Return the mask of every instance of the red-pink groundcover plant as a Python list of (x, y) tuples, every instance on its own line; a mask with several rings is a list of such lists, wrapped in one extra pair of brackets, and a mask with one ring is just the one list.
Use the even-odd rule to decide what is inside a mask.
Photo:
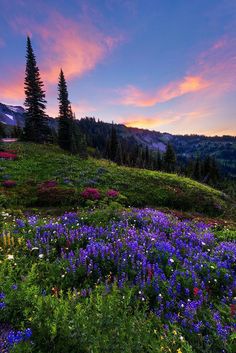
[(16, 181), (12, 180), (6, 180), (1, 184), (5, 187), (10, 188), (16, 186)]
[(0, 154), (0, 159), (3, 158), (1, 159), (15, 160), (17, 157), (18, 156), (14, 153), (9, 152), (5, 152), (1, 151)]
[(119, 191), (113, 189), (109, 189), (106, 194), (107, 196), (107, 197), (111, 198), (115, 198), (119, 196)]
[(87, 187), (81, 194), (81, 195), (84, 199), (91, 200), (97, 200), (101, 198), (101, 196), (100, 191), (96, 188)]
[(50, 180), (42, 182), (39, 186), (40, 189), (43, 189), (54, 188), (58, 186), (58, 182), (54, 180)]

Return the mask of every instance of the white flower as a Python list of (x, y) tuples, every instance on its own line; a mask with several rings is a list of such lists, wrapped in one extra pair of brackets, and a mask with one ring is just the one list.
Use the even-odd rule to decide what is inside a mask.
[(172, 263), (175, 261), (171, 258), (169, 261)]
[(44, 257), (44, 255), (43, 254), (39, 254), (39, 256), (38, 256), (40, 259)]
[(34, 247), (33, 246), (32, 251), (35, 250), (39, 250), (39, 248), (38, 247)]
[(9, 260), (13, 260), (14, 259), (14, 255), (9, 254), (8, 256), (7, 254), (7, 259)]

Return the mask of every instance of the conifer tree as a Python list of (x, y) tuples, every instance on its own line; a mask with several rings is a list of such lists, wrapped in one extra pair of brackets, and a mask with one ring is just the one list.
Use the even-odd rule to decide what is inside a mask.
[(123, 165), (123, 152), (121, 143), (119, 141), (116, 153), (115, 162), (119, 165)]
[(164, 153), (164, 158), (165, 168), (167, 172), (173, 172), (175, 168), (176, 161), (176, 157), (174, 149), (172, 145), (168, 142), (165, 154)]
[(25, 100), (24, 104), (26, 108), (25, 117), (25, 121), (24, 138), (28, 141), (39, 143), (44, 143), (47, 139), (48, 129), (45, 111), (46, 107), (45, 92), (43, 87), (43, 83), (40, 77), (39, 69), (37, 65), (30, 38), (28, 36), (27, 39), (26, 68), (25, 73), (25, 81), (24, 85), (25, 89)]
[(73, 154), (79, 154), (83, 158), (87, 158), (87, 147), (85, 138), (81, 132), (75, 116), (72, 111), (71, 104), (69, 100), (67, 85), (63, 71), (61, 70), (59, 76), (58, 90), (59, 112), (58, 142), (59, 146), (63, 149), (67, 150)]
[(202, 169), (201, 162), (199, 157), (197, 157), (194, 164), (193, 174), (193, 178), (199, 181), (201, 180), (202, 176)]
[(3, 123), (0, 122), (0, 139), (5, 137), (5, 131)]
[(71, 149), (71, 137), (72, 127), (71, 129), (72, 115), (71, 104), (68, 97), (67, 83), (66, 82), (63, 71), (61, 69), (59, 76), (58, 90), (59, 112), (59, 116), (58, 137), (58, 143), (61, 148), (70, 151)]
[(117, 138), (116, 129), (114, 126), (113, 121), (112, 124), (110, 137), (107, 141), (107, 145), (106, 148), (107, 152), (106, 153), (109, 160), (115, 161), (116, 156), (117, 154), (118, 142)]

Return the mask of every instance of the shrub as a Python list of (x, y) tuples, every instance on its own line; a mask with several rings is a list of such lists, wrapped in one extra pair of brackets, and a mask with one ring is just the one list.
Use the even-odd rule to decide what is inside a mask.
[(119, 191), (113, 190), (114, 189), (109, 189), (106, 194), (107, 196), (107, 197), (111, 198), (115, 198), (119, 196)]
[(39, 187), (37, 191), (37, 204), (41, 206), (59, 206), (70, 205), (75, 202), (77, 201), (76, 192), (77, 191), (73, 188), (65, 188), (57, 186), (53, 187), (54, 186), (51, 186), (47, 187)]
[(101, 197), (100, 191), (98, 189), (94, 188), (91, 188), (89, 187), (85, 189), (81, 194), (82, 197), (87, 200), (99, 200)]
[(6, 180), (1, 184), (5, 187), (10, 188), (16, 186), (16, 181), (12, 180)]

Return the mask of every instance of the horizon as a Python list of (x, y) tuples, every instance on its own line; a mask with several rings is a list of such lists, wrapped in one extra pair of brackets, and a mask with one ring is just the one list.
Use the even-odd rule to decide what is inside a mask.
[(64, 1), (38, 1), (36, 5), (28, 0), (0, 0), (2, 8), (0, 30), (0, 44), (1, 56), (0, 103), (23, 106), (24, 98), (24, 82), (26, 35), (30, 35), (40, 74), (45, 85), (48, 115), (55, 117), (57, 113), (57, 84), (60, 67), (64, 71), (68, 86), (70, 102), (78, 120), (87, 115), (108, 123), (112, 121), (130, 127), (179, 135), (235, 136), (236, 85), (236, 3), (232, 0), (201, 0), (196, 4), (183, 0), (177, 4), (170, 0), (151, 1), (144, 4), (140, 1), (121, 0), (87, 1), (72, 0), (69, 5)]

